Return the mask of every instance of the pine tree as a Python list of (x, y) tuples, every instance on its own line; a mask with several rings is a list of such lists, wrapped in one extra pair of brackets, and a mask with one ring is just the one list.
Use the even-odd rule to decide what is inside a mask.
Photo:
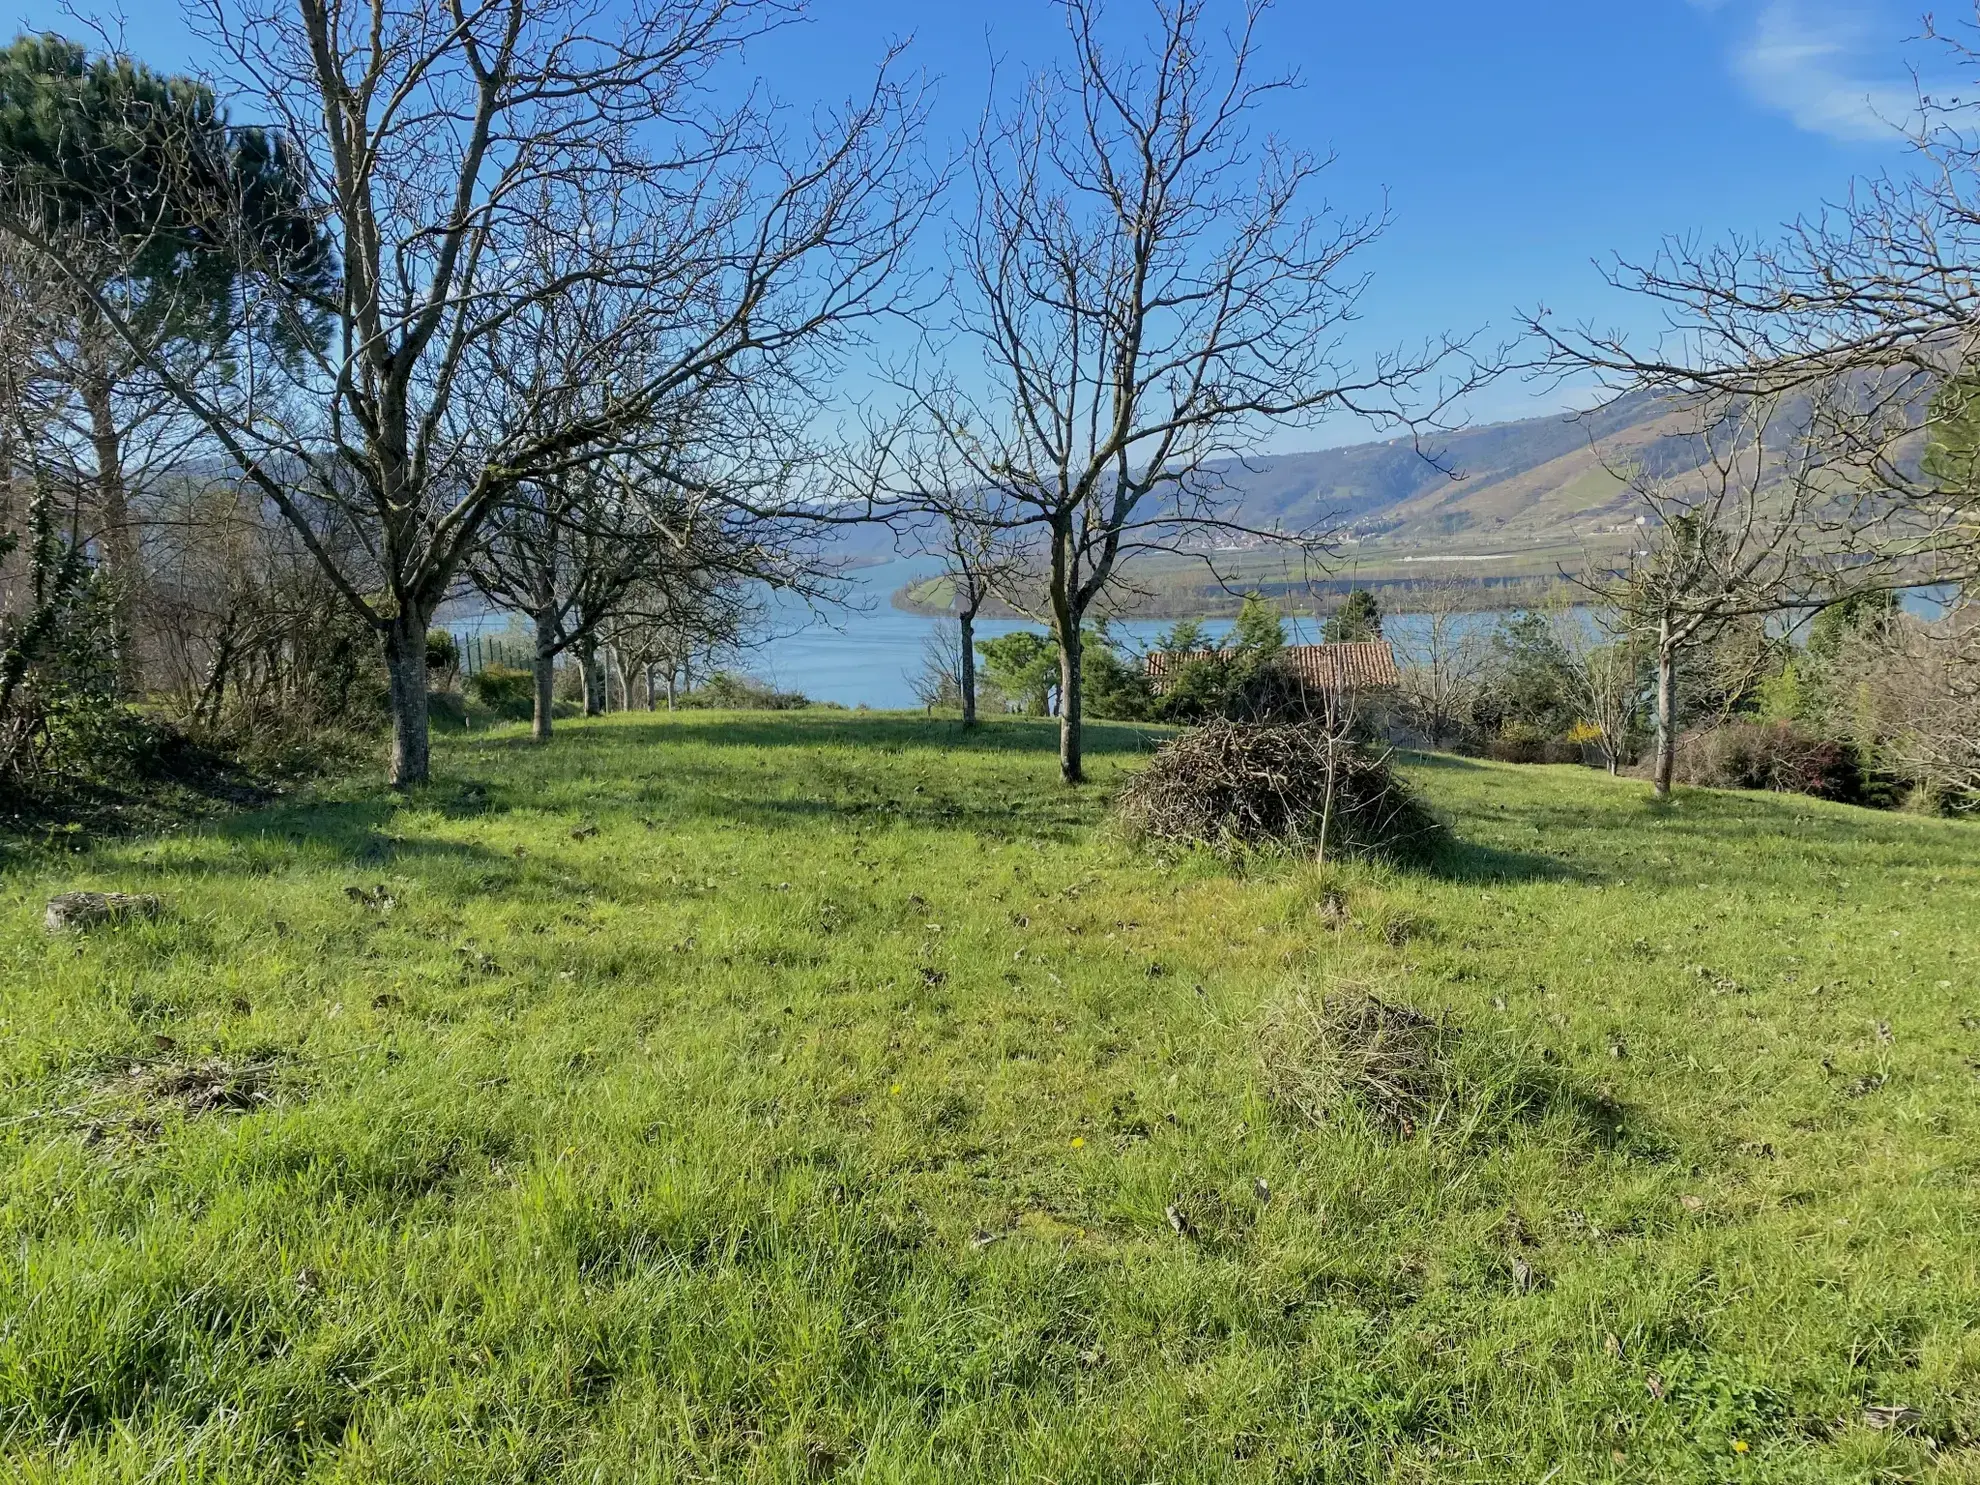
[(1347, 595), (1340, 609), (1328, 619), (1323, 632), (1324, 639), (1331, 643), (1369, 642), (1382, 637), (1382, 616), (1378, 602), (1370, 590), (1355, 589)]

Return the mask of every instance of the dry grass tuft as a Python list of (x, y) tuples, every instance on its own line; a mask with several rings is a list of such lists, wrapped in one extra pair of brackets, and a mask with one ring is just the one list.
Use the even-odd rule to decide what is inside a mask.
[(216, 1058), (189, 1064), (166, 1064), (132, 1068), (128, 1076), (128, 1088), (152, 1102), (177, 1104), (189, 1117), (212, 1113), (244, 1113), (256, 1111), (272, 1100), (274, 1067), (268, 1062), (232, 1064)]
[(1423, 853), (1441, 837), (1441, 828), (1389, 765), (1387, 753), (1319, 723), (1253, 724), (1216, 720), (1181, 734), (1160, 749), (1147, 768), (1131, 780), (1118, 799), (1117, 812), (1132, 835), (1173, 844), (1205, 845), (1227, 855), (1251, 848), (1275, 845), (1318, 856), (1379, 854), (1400, 857)]
[(1324, 1123), (1350, 1099), (1358, 1102), (1381, 1129), (1395, 1137), (1408, 1137), (1445, 1097), (1450, 1081), (1447, 1054), (1457, 1031), (1408, 1007), (1389, 1004), (1357, 986), (1343, 986), (1338, 993), (1317, 1002), (1300, 993), (1268, 1007), (1259, 1028), (1259, 1052), (1266, 1096), (1280, 1110), (1316, 1125)]

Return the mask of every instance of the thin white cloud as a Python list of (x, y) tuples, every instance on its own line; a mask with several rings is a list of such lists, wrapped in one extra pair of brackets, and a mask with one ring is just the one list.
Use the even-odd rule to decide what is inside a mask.
[(1734, 69), (1756, 101), (1785, 115), (1802, 129), (1846, 141), (1889, 141), (1916, 116), (1917, 94), (1903, 70), (1902, 35), (1887, 7), (1812, 3), (1808, 0), (1768, 0), (1734, 57)]

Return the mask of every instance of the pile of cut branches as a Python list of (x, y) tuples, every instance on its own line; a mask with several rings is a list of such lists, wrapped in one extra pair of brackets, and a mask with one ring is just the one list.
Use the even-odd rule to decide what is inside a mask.
[(1167, 843), (1204, 845), (1227, 855), (1258, 847), (1275, 846), (1320, 857), (1378, 854), (1402, 858), (1422, 854), (1438, 841), (1442, 829), (1390, 766), (1388, 752), (1319, 722), (1256, 724), (1214, 720), (1170, 740), (1122, 792), (1116, 808), (1132, 835)]

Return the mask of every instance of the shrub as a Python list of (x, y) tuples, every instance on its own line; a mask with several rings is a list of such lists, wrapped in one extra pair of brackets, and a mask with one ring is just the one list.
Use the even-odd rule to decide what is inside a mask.
[(680, 705), (699, 708), (745, 710), (789, 710), (802, 709), (810, 704), (808, 698), (797, 692), (779, 691), (752, 678), (725, 671), (718, 671), (699, 688), (681, 699)]
[(1058, 654), (1050, 637), (1037, 631), (1019, 630), (998, 637), (976, 641), (976, 651), (982, 662), (981, 676), (1031, 716), (1044, 716), (1047, 712), (1050, 695), (1058, 676)]
[(1840, 802), (1860, 802), (1864, 796), (1864, 773), (1856, 749), (1848, 742), (1814, 735), (1788, 721), (1763, 723), (1735, 722), (1681, 736), (1676, 749), (1675, 776), (1681, 782), (1710, 787), (1766, 790), (1797, 793)]
[(1151, 715), (1159, 721), (1193, 723), (1225, 715), (1230, 691), (1229, 663), (1211, 655), (1187, 660), (1173, 672), (1163, 693), (1152, 702)]
[(427, 697), (429, 726), (436, 733), (465, 731), (470, 725), (469, 705), (466, 698), (456, 691), (429, 689)]
[(1244, 724), (1217, 719), (1169, 741), (1123, 791), (1116, 808), (1132, 835), (1175, 844), (1201, 844), (1228, 855), (1249, 848), (1275, 845), (1312, 853), (1381, 854), (1402, 858), (1423, 853), (1441, 838), (1441, 829), (1381, 754), (1350, 736), (1314, 723)]
[(516, 719), (531, 716), (534, 708), (535, 678), (532, 671), (496, 665), (491, 665), (471, 675), (465, 684), (469, 694), (480, 705), (502, 717)]
[(1569, 656), (1544, 612), (1526, 611), (1501, 619), (1485, 648), (1482, 682), (1473, 700), (1471, 722), (1485, 736), (1546, 738), (1557, 736), (1576, 720), (1572, 697), (1574, 685)]
[(1323, 630), (1323, 639), (1327, 642), (1364, 642), (1379, 639), (1382, 635), (1382, 615), (1379, 602), (1370, 590), (1354, 589), (1348, 593), (1339, 609), (1327, 620)]
[[(18, 801), (41, 795), (58, 798), (69, 785), (121, 785), (143, 774), (164, 733), (120, 701), (114, 595), (108, 580), (75, 550), (61, 546), (47, 530), (40, 531), (28, 608), (0, 616), (0, 792)], [(11, 556), (17, 544), (12, 533), (0, 533), (0, 557)]]
[(1525, 764), (1583, 763), (1585, 759), (1583, 744), (1571, 736), (1545, 736), (1536, 729), (1519, 724), (1511, 724), (1487, 742), (1485, 752), (1496, 761)]
[(1082, 709), (1087, 716), (1100, 720), (1143, 720), (1149, 715), (1154, 699), (1142, 667), (1118, 652), (1104, 626), (1097, 626), (1083, 633), (1081, 688)]
[(1326, 718), (1339, 702), (1333, 694), (1308, 684), (1300, 675), (1279, 663), (1276, 652), (1257, 647), (1237, 649), (1226, 656), (1214, 653), (1187, 660), (1174, 672), (1161, 696), (1151, 699), (1149, 715), (1158, 720), (1191, 724), (1220, 718), (1232, 721), (1294, 723)]
[(426, 654), (425, 661), (428, 672), (449, 675), (458, 671), (462, 659), (458, 639), (448, 630), (435, 628), (429, 630), (426, 639)]

